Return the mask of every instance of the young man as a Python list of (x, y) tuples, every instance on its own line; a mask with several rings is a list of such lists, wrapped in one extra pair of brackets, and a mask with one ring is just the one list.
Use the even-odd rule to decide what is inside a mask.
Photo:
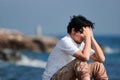
[[(102, 63), (105, 59), (103, 52), (98, 44), (95, 39), (92, 30), (94, 27), (93, 28), (93, 23), (84, 17), (79, 15), (77, 16), (73, 16), (67, 27), (67, 29), (68, 35), (67, 35), (60, 40), (50, 54), (50, 56), (49, 56), (45, 71), (44, 71), (42, 80), (89, 80), (93, 78), (94, 76), (94, 80), (108, 80), (108, 79), (104, 65)], [(93, 61), (89, 63), (87, 61), (91, 58)]]

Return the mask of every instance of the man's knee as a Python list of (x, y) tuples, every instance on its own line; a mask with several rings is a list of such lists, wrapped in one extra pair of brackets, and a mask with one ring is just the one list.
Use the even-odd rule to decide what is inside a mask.
[(104, 64), (96, 61), (95, 61), (91, 63), (91, 68), (93, 68), (93, 70), (99, 72), (97, 71), (101, 71), (101, 69), (105, 69)]
[(88, 71), (88, 66), (87, 62), (77, 61), (75, 64), (75, 69), (77, 72), (82, 71)]
[(83, 62), (83, 61), (76, 60), (75, 66), (74, 70), (75, 69), (76, 76), (80, 79), (82, 79), (86, 77), (90, 77), (89, 70), (89, 68), (87, 62)]
[(105, 80), (103, 79), (107, 80), (108, 78), (105, 67), (104, 68), (104, 64), (96, 61), (94, 62), (92, 62), (91, 65), (92, 72), (93, 74), (92, 75), (94, 76), (95, 80), (100, 79), (101, 79)]

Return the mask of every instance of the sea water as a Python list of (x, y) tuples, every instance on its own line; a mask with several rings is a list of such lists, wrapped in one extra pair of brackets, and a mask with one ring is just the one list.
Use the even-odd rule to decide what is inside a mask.
[[(20, 52), (22, 55), (22, 60), (17, 62), (10, 62), (0, 61), (0, 80), (41, 80), (41, 77), (49, 55), (49, 53), (43, 52), (36, 52), (38, 53), (31, 51), (22, 51)], [(120, 64), (120, 36), (95, 36), (96, 39), (101, 46), (104, 46), (105, 55), (106, 59), (104, 63), (105, 66), (109, 77), (109, 80), (120, 80), (120, 68), (119, 70)]]

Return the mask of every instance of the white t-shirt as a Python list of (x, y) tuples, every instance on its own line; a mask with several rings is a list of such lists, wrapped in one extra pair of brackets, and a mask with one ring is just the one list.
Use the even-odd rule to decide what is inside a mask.
[[(57, 43), (57, 44), (50, 54), (48, 60), (45, 70), (42, 77), (42, 80), (50, 80), (51, 77), (61, 68), (70, 62), (74, 59), (76, 58), (72, 56), (74, 55), (73, 54), (77, 52), (79, 50), (81, 50), (81, 52), (84, 47), (84, 42), (83, 42), (80, 44), (76, 44), (72, 38), (68, 35), (64, 37)], [(93, 52), (95, 51), (91, 49), (91, 54), (95, 53)]]

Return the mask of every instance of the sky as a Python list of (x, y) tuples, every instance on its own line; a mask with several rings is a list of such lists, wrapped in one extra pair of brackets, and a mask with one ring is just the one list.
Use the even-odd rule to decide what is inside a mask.
[(120, 19), (120, 0), (0, 0), (0, 28), (2, 28), (13, 29), (25, 33), (23, 34), (34, 35), (35, 33), (36, 27), (39, 26), (41, 27), (43, 36), (44, 35), (51, 35), (66, 34), (67, 28), (67, 26), (70, 20), (70, 17), (74, 15), (82, 15), (86, 17), (88, 19), (95, 23), (95, 24), (94, 34), (99, 35), (120, 35), (120, 25), (119, 27)]

